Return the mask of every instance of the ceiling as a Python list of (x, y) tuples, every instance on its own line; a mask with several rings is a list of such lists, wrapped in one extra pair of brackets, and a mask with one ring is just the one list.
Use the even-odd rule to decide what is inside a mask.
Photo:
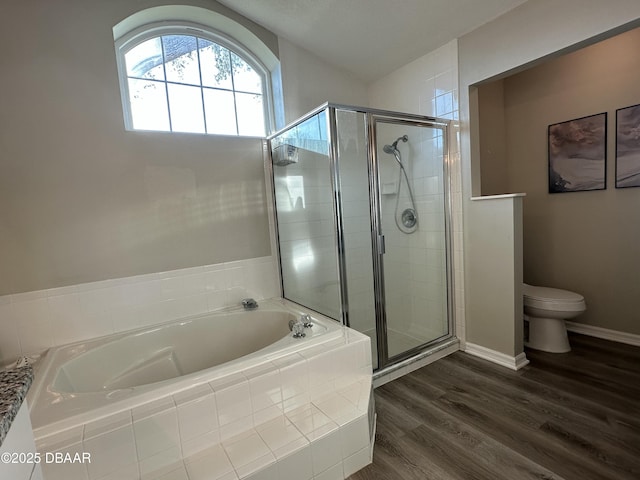
[(385, 76), (396, 68), (406, 64), (469, 32), (521, 4), (527, 0), (217, 0), (221, 3), (295, 44), (311, 52), (328, 62), (352, 73), (360, 79), (369, 82)]

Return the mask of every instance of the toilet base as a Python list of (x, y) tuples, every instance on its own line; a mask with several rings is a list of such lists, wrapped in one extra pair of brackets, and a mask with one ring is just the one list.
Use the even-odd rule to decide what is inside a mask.
[(526, 319), (529, 323), (528, 338), (524, 345), (532, 349), (553, 353), (566, 353), (571, 351), (564, 319), (559, 319), (535, 317), (527, 314)]

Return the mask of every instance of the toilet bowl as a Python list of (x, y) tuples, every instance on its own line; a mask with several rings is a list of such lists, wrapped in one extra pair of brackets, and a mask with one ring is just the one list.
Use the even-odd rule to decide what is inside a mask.
[(523, 284), (523, 297), (525, 320), (529, 322), (528, 336), (525, 340), (525, 345), (530, 348), (553, 353), (565, 353), (571, 350), (567, 335), (565, 320), (575, 318), (586, 310), (586, 306), (583, 296), (573, 292), (559, 289)]

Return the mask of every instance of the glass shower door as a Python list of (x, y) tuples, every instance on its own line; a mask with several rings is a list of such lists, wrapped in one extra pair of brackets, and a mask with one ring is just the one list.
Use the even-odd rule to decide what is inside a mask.
[(444, 128), (380, 118), (375, 118), (375, 130), (380, 219), (378, 227), (382, 244), (379, 261), (382, 267), (385, 310), (387, 360), (402, 356), (415, 349), (449, 334), (448, 310), (447, 241), (445, 218), (445, 145)]

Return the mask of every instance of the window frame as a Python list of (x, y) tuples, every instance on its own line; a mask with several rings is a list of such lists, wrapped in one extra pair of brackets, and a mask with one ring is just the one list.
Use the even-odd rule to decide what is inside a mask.
[[(265, 130), (264, 138), (274, 131), (275, 122), (271, 75), (269, 71), (253, 53), (236, 40), (209, 27), (192, 22), (178, 21), (162, 21), (141, 26), (123, 35), (115, 41), (116, 59), (122, 104), (125, 129), (132, 132), (151, 132), (177, 134), (213, 135), (252, 138), (256, 137), (237, 133), (236, 135), (227, 134), (188, 132), (169, 130), (153, 130), (137, 129), (133, 127), (133, 119), (130, 100), (129, 84), (125, 60), (125, 54), (145, 41), (165, 35), (183, 35), (197, 37), (213, 42), (227, 49), (241, 58), (262, 78), (263, 119)], [(237, 121), (237, 107), (236, 110), (236, 123)], [(234, 99), (236, 91), (234, 87)], [(163, 82), (167, 84), (166, 78)], [(171, 114), (169, 109), (169, 119)]]

